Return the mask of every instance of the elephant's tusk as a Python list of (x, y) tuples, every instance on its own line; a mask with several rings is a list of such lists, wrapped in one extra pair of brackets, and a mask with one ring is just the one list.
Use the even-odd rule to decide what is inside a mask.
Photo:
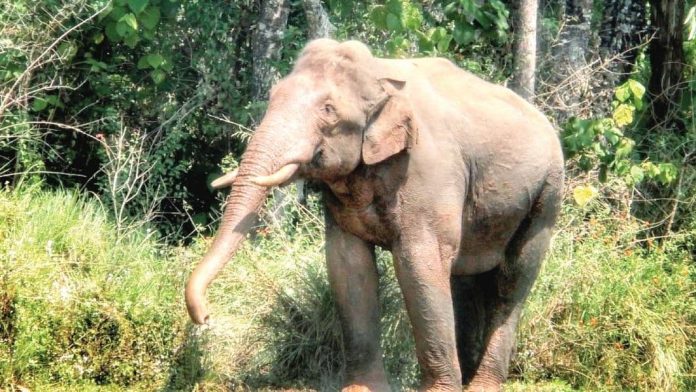
[(211, 187), (218, 189), (232, 185), (236, 178), (238, 173), (238, 169), (234, 169), (232, 172), (227, 173), (211, 182)]
[(290, 179), (295, 173), (299, 169), (299, 164), (295, 163), (291, 163), (284, 166), (274, 173), (267, 176), (260, 176), (252, 178), (251, 181), (257, 185), (261, 186), (270, 187), (279, 185), (284, 183)]

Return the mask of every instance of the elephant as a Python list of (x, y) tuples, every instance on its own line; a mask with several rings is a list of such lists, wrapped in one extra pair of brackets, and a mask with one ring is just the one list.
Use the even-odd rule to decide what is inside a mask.
[(208, 321), (204, 291), (233, 255), (251, 228), (270, 189), (302, 178), (321, 185), (325, 212), (325, 251), (328, 275), (342, 325), (346, 359), (344, 391), (389, 391), (379, 340), (378, 275), (375, 262), (376, 245), (390, 251), (415, 340), (415, 348), (421, 373), (419, 390), (500, 390), (507, 377), (520, 313), (546, 254), (560, 207), (564, 177), (564, 159), (557, 132), (541, 112), (507, 88), (482, 80), (443, 58), (390, 59), (374, 57), (369, 48), (360, 42), (319, 39), (306, 44), (290, 73), (271, 88), (267, 111), (248, 143), (237, 170), (222, 176), (211, 185), (218, 187), (232, 186), (217, 233), (209, 249), (191, 274), (185, 289), (186, 306), (193, 322), (203, 324)]

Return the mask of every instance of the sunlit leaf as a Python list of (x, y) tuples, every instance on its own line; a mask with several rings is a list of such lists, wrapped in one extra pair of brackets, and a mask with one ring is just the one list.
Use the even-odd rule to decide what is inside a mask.
[(592, 186), (578, 186), (573, 189), (573, 198), (577, 205), (583, 208), (598, 195), (598, 190)]
[(645, 87), (639, 82), (635, 80), (631, 79), (628, 82), (628, 86), (630, 90), (634, 97), (641, 99), (643, 96), (645, 92)]
[(621, 160), (625, 158), (628, 158), (633, 150), (635, 143), (633, 140), (627, 138), (623, 138), (620, 142), (615, 154), (616, 156), (616, 161)]
[(119, 19), (119, 22), (123, 22), (133, 29), (133, 30), (137, 30), (138, 28), (138, 23), (136, 18), (134, 14), (130, 13), (128, 13), (123, 16), (123, 17)]
[(613, 111), (612, 116), (618, 127), (622, 127), (629, 124), (633, 123), (633, 118), (634, 108), (626, 104), (621, 104)]
[(630, 98), (630, 91), (627, 85), (625, 84), (617, 88), (615, 92), (615, 96), (620, 102), (624, 102)]
[(645, 175), (644, 171), (643, 170), (640, 166), (632, 166), (630, 170), (630, 176), (632, 179), (634, 184), (638, 184), (639, 183), (644, 179)]

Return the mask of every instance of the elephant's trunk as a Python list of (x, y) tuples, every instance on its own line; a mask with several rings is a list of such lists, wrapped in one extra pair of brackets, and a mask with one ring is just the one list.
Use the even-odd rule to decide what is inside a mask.
[(253, 137), (242, 159), (232, 191), (228, 198), (220, 227), (210, 248), (190, 276), (185, 291), (185, 298), (188, 312), (193, 322), (204, 325), (209, 320), (205, 302), (205, 293), (208, 286), (235, 253), (256, 220), (257, 211), (265, 199), (267, 192), (267, 187), (253, 182), (256, 177), (270, 175), (286, 163), (278, 160), (283, 150), (278, 145), (277, 141), (271, 140), (270, 133), (265, 129), (259, 129)]

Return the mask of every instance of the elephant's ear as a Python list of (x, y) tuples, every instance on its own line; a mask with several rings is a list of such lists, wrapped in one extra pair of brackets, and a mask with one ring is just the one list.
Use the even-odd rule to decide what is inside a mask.
[(369, 165), (378, 163), (412, 146), (416, 139), (417, 130), (414, 125), (411, 106), (407, 98), (397, 93), (403, 88), (404, 82), (390, 79), (379, 80), (388, 96), (365, 130), (362, 148), (362, 157), (364, 162)]

